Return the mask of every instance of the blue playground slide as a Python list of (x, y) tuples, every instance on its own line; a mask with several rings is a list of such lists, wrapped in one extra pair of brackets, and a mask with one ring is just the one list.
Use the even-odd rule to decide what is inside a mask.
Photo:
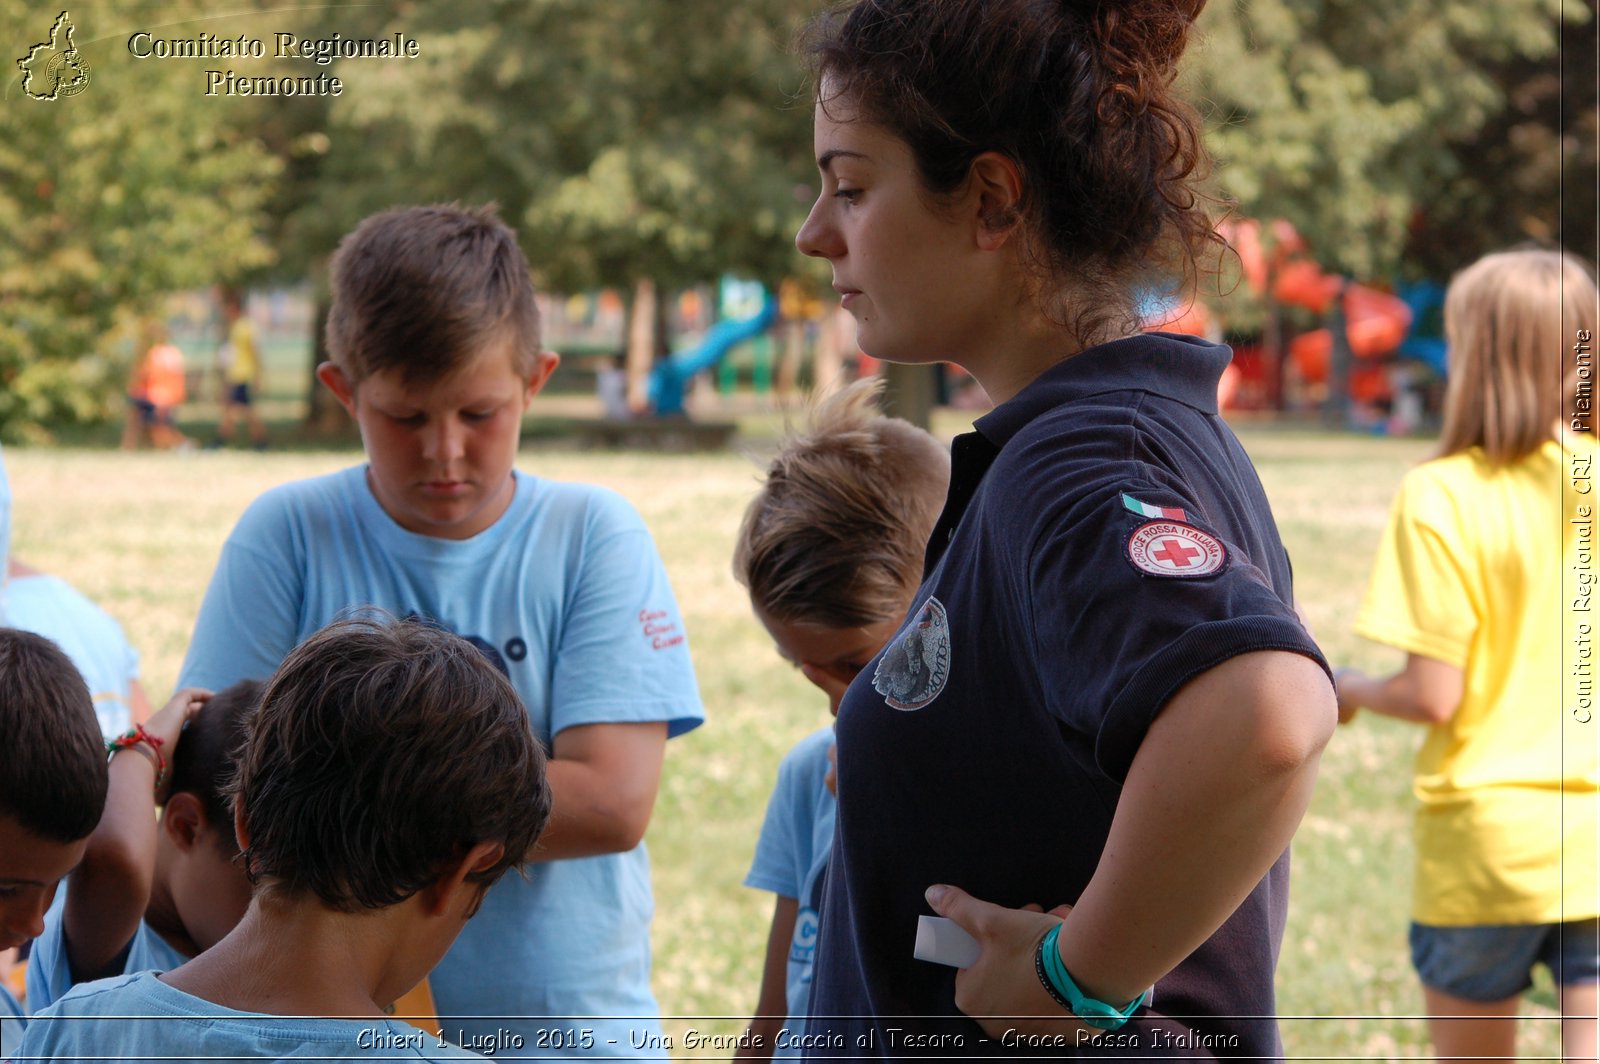
[(1435, 282), (1423, 281), (1407, 285), (1397, 286), (1396, 293), (1412, 310), (1412, 326), (1398, 353), (1403, 357), (1413, 358), (1425, 364), (1443, 379), (1447, 374), (1447, 344), (1442, 335), (1424, 333), (1431, 323), (1437, 330), (1446, 290)]
[(656, 416), (673, 416), (684, 414), (686, 385), (697, 373), (715, 366), (737, 345), (761, 335), (775, 322), (778, 312), (778, 300), (770, 292), (764, 299), (761, 309), (753, 316), (741, 319), (725, 319), (712, 326), (698, 344), (675, 352), (654, 367), (649, 381), (648, 394)]

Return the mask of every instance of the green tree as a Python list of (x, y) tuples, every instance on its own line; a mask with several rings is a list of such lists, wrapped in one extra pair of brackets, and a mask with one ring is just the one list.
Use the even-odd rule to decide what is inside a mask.
[(809, 103), (797, 63), (786, 47), (804, 12), (777, 0), (730, 4), (697, 0), (632, 0), (625, 4), (537, 0), (513, 5), (491, 3), (415, 11), (396, 23), (427, 41), (425, 62), (389, 72), (383, 92), (352, 93), (334, 105), (334, 129), (377, 129), (398, 139), (403, 167), (414, 164), (411, 198), (495, 199), (521, 231), (532, 260), (550, 286), (569, 290), (601, 284), (626, 286), (644, 276), (665, 287), (692, 284), (731, 269), (775, 281), (796, 268), (791, 236), (810, 194), (797, 197), (796, 187), (810, 184)]
[[(202, 15), (199, 3), (77, 6), (71, 10), (78, 60), (88, 65), (89, 79), (78, 94), (46, 101), (27, 97), (15, 66), (4, 75), (0, 125), (0, 318), (0, 439), (43, 438), (51, 425), (100, 419), (111, 411), (130, 352), (125, 339), (131, 318), (157, 309), (162, 297), (271, 260), (271, 250), (259, 237), (265, 193), (281, 165), (239, 122), (240, 112), (221, 100), (202, 102), (203, 74), (193, 63), (137, 61), (126, 50), (127, 35), (143, 26)], [(52, 9), (0, 0), (6, 57), (22, 56), (49, 36)]]
[(1557, 0), (1394, 0), (1380, 5), (1363, 0), (1251, 0), (1246, 4), (1212, 3), (1201, 17), (1202, 40), (1191, 65), (1192, 84), (1215, 126), (1210, 143), (1220, 163), (1216, 179), (1247, 216), (1288, 219), (1306, 236), (1316, 257), (1331, 269), (1363, 278), (1403, 273), (1408, 244), (1418, 216), (1494, 183), (1481, 169), (1476, 147), (1508, 103), (1502, 71), (1514, 64), (1553, 64), (1564, 17), (1582, 25), (1592, 17), (1582, 4)]

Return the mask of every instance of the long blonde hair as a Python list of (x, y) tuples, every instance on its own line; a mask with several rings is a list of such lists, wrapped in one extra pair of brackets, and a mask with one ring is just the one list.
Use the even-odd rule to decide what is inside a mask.
[(1519, 249), (1487, 255), (1456, 275), (1449, 288), (1443, 310), (1449, 350), (1449, 369), (1440, 457), (1480, 446), (1493, 464), (1511, 464), (1529, 455), (1548, 440), (1578, 382), (1576, 360), (1567, 361), (1583, 330), (1595, 341), (1598, 293), (1592, 275), (1575, 256), (1555, 250)]

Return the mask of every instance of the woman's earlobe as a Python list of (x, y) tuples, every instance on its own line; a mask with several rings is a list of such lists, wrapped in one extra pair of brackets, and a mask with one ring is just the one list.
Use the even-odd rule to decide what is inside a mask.
[(1014, 160), (997, 152), (984, 152), (973, 161), (970, 173), (972, 188), (977, 198), (978, 244), (982, 250), (999, 250), (1011, 237), (1022, 220), (1021, 204), (1023, 193), (1023, 179), (1020, 169)]

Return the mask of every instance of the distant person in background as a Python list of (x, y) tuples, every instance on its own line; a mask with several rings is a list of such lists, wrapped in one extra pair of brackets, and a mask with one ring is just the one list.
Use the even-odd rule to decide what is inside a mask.
[(243, 312), (242, 297), (238, 291), (230, 288), (224, 291), (223, 300), (227, 337), (218, 354), (218, 364), (223, 383), (223, 406), (214, 447), (219, 447), (233, 439), (236, 425), (241, 412), (246, 421), (252, 444), (258, 450), (266, 447), (266, 431), (254, 404), (261, 390), (261, 366), (252, 323)]
[(10, 556), (11, 506), (3, 455), (0, 451), (0, 623), (46, 637), (56, 643), (74, 663), (88, 685), (102, 734), (108, 739), (148, 719), (151, 709), (139, 681), (139, 655), (126, 638), (121, 624), (64, 580), (40, 571)]
[(1407, 473), (1396, 497), (1355, 629), (1359, 635), (1406, 652), (1404, 667), (1383, 678), (1344, 668), (1336, 674), (1340, 720), (1347, 724), (1361, 708), (1427, 727), (1414, 771), (1416, 860), (1410, 942), (1438, 1058), (1514, 1059), (1517, 1006), (1535, 965), (1548, 966), (1559, 989), (1564, 1060), (1595, 1060), (1600, 949), (1600, 885), (1596, 877), (1600, 760), (1591, 726), (1575, 741), (1563, 735), (1564, 707), (1576, 705), (1575, 682), (1563, 666), (1573, 652), (1563, 637), (1563, 564), (1578, 555), (1581, 531), (1562, 495), (1569, 470), (1591, 468), (1597, 449), (1592, 433), (1562, 433), (1563, 404), (1575, 393), (1577, 361), (1564, 363), (1569, 344), (1597, 332), (1595, 283), (1579, 260), (1558, 251), (1520, 250), (1486, 256), (1454, 278), (1445, 301), (1449, 377), (1440, 454)]
[(161, 449), (181, 449), (193, 444), (174, 425), (175, 411), (186, 398), (185, 368), (182, 351), (169, 341), (165, 324), (154, 318), (147, 318), (141, 325), (138, 356), (131, 372), (127, 395), (129, 407), (121, 445), (125, 451), (140, 448), (147, 435), (150, 442)]

